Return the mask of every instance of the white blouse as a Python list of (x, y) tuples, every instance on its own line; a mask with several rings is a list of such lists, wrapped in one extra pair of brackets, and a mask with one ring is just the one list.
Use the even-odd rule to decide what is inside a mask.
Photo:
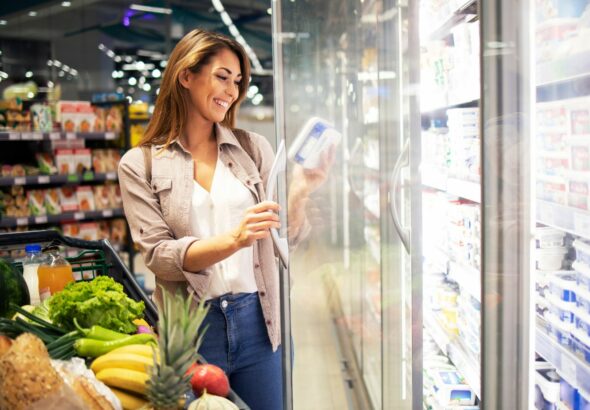
[[(245, 210), (256, 203), (253, 195), (231, 172), (222, 161), (218, 158), (211, 186), (210, 192), (206, 191), (201, 185), (194, 181), (191, 210), (189, 218), (193, 235), (202, 238), (206, 238), (229, 232), (237, 227), (245, 215)], [(228, 293), (252, 293), (258, 290), (256, 285), (253, 264), (253, 247), (246, 247), (238, 251), (227, 258), (215, 264), (210, 268), (212, 275), (207, 299), (215, 298)]]

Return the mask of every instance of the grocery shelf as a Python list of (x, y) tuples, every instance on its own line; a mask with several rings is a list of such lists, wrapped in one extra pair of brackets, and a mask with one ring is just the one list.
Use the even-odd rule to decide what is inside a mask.
[(113, 132), (0, 132), (0, 141), (29, 141), (52, 140), (75, 140), (79, 139), (92, 140), (115, 140), (117, 133)]
[(449, 35), (452, 28), (464, 22), (468, 16), (473, 15), (477, 15), (478, 11), (478, 4), (477, 0), (468, 0), (465, 4), (460, 7), (439, 26), (434, 29), (429, 35), (428, 38), (432, 40), (442, 39), (448, 35)]
[(536, 69), (537, 87), (541, 87), (585, 78), (590, 80), (590, 51), (574, 54), (570, 56), (542, 63), (537, 65)]
[(437, 105), (421, 105), (421, 115), (423, 116), (427, 115), (442, 114), (446, 114), (446, 109), (457, 108), (466, 108), (471, 107), (478, 106), (479, 102), (479, 84), (475, 84), (473, 88), (478, 93), (467, 98), (450, 100), (443, 104)]
[(438, 190), (446, 192), (452, 195), (472, 201), (477, 203), (481, 203), (481, 187), (479, 183), (448, 177), (442, 172), (436, 170), (423, 167), (421, 171), (422, 183), (424, 185)]
[(541, 200), (536, 200), (536, 207), (537, 221), (542, 224), (556, 228), (590, 240), (590, 212), (580, 209)]
[(20, 217), (4, 217), (0, 218), (0, 228), (12, 228), (24, 226), (51, 224), (56, 224), (74, 221), (103, 219), (117, 217), (123, 217), (124, 215), (123, 209), (119, 208), (108, 209), (93, 211), (67, 212), (55, 215)]
[(424, 315), (424, 326), (442, 352), (446, 355), (465, 379), (466, 383), (470, 386), (478, 397), (481, 397), (480, 390), (481, 384), (479, 374), (479, 364), (474, 362), (461, 343), (459, 337), (450, 338), (448, 334), (433, 315), (435, 314), (430, 311), (431, 315)]
[(555, 367), (560, 376), (575, 388), (579, 388), (586, 391), (590, 391), (590, 365), (582, 360), (572, 352), (562, 346), (551, 336), (547, 334), (543, 326), (538, 321), (535, 333), (536, 352)]
[(460, 286), (464, 290), (478, 301), (481, 302), (481, 282), (480, 271), (474, 267), (468, 266), (453, 261), (449, 261), (449, 278), (457, 282)]
[(0, 186), (27, 185), (67, 184), (73, 184), (83, 182), (95, 182), (114, 181), (118, 179), (117, 172), (99, 173), (88, 172), (83, 174), (44, 175), (17, 177), (0, 177)]

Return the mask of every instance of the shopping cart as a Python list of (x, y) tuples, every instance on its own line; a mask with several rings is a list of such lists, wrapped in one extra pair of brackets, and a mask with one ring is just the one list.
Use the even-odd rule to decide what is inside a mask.
[[(145, 320), (153, 327), (157, 326), (158, 316), (156, 306), (141, 288), (133, 275), (119, 257), (117, 253), (108, 240), (90, 241), (66, 237), (54, 230), (38, 230), (23, 232), (0, 233), (0, 251), (8, 251), (21, 249), (28, 244), (40, 244), (44, 247), (59, 246), (76, 249), (80, 252), (72, 257), (67, 257), (68, 262), (72, 265), (72, 269), (77, 280), (91, 280), (100, 275), (106, 275), (123, 285), (124, 290), (129, 297), (137, 301), (143, 301), (145, 305)], [(235, 393), (231, 390), (227, 398), (238, 406), (239, 410), (251, 410)], [(18, 266), (22, 271), (22, 266)]]

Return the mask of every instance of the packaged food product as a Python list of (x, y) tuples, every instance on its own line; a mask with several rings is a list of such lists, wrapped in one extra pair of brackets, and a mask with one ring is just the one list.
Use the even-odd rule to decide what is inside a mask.
[(59, 194), (58, 189), (54, 188), (49, 189), (45, 190), (45, 197), (44, 204), (48, 215), (55, 215), (61, 213), (61, 206), (59, 200)]
[(57, 168), (54, 163), (53, 155), (49, 153), (35, 153), (36, 157), (38, 166), (41, 173), (48, 175), (52, 175), (57, 173)]
[(121, 195), (120, 186), (117, 184), (111, 184), (105, 186), (108, 187), (109, 199), (110, 207), (113, 208), (121, 208), (122, 206), (122, 199)]
[(44, 205), (45, 199), (45, 191), (41, 189), (36, 190), (31, 190), (27, 191), (27, 198), (29, 206), (30, 214), (33, 216), (43, 216), (47, 214), (47, 211)]
[(87, 222), (85, 223), (79, 223), (79, 234), (77, 238), (87, 240), (99, 240), (98, 234), (99, 230), (97, 222)]
[(107, 113), (105, 119), (105, 127), (106, 131), (118, 132), (122, 130), (123, 126), (123, 116), (120, 107), (114, 106), (107, 110)]
[(83, 211), (92, 211), (96, 209), (92, 187), (88, 186), (78, 186), (76, 189), (76, 193), (78, 208), (78, 210)]
[(110, 238), (110, 225), (109, 221), (108, 221), (103, 220), (98, 222), (98, 238), (101, 239), (106, 239)]
[(74, 155), (74, 151), (71, 149), (57, 149), (55, 152), (55, 163), (59, 174), (71, 174), (75, 173)]
[(74, 238), (78, 238), (80, 233), (79, 223), (68, 223), (62, 225), (62, 232), (64, 236), (72, 237)]
[(92, 152), (92, 160), (93, 168), (95, 173), (102, 173), (106, 172), (107, 167), (106, 160), (106, 150), (102, 149), (93, 149)]
[(111, 239), (113, 243), (122, 243), (126, 240), (127, 234), (127, 225), (125, 219), (113, 219), (111, 222)]
[(63, 187), (59, 188), (59, 200), (62, 212), (73, 212), (78, 211), (78, 200), (76, 194), (75, 188), (68, 186)]
[(111, 209), (110, 197), (108, 188), (103, 185), (97, 185), (93, 187), (95, 205), (96, 210)]
[(30, 110), (32, 115), (33, 129), (34, 131), (49, 132), (53, 130), (53, 124), (51, 110), (49, 106), (44, 104), (33, 104)]
[(73, 150), (73, 154), (74, 166), (75, 173), (81, 174), (86, 171), (90, 171), (92, 166), (91, 150), (87, 148), (77, 149)]
[(95, 116), (93, 130), (95, 132), (104, 132), (105, 130), (105, 115), (106, 117), (105, 109), (99, 107), (93, 106), (92, 107)]

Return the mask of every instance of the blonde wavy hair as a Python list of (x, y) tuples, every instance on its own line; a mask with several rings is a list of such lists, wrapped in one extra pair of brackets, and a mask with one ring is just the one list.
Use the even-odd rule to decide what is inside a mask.
[(166, 68), (163, 75), (153, 114), (143, 137), (139, 145), (164, 145), (164, 149), (180, 136), (185, 126), (189, 110), (190, 97), (187, 90), (180, 84), (179, 77), (183, 70), (188, 69), (194, 73), (198, 72), (219, 52), (224, 49), (228, 49), (234, 52), (240, 61), (240, 66), (242, 77), (239, 87), (239, 95), (227, 112), (225, 118), (221, 121), (222, 125), (233, 128), (239, 106), (246, 95), (248, 89), (250, 77), (250, 64), (246, 52), (240, 44), (227, 36), (202, 30), (196, 29), (185, 35), (178, 43), (170, 55)]

